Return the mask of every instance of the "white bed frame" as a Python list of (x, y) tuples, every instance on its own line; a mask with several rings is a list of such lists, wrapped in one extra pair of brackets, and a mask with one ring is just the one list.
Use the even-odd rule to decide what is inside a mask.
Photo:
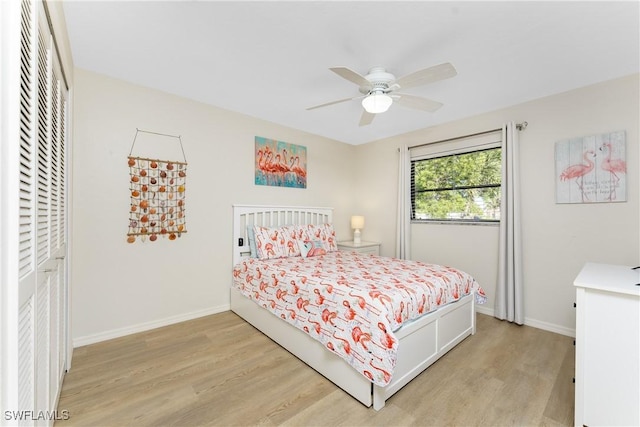
[[(457, 302), (443, 307), (403, 326), (395, 334), (399, 341), (396, 365), (391, 382), (385, 387), (375, 385), (354, 369), (341, 358), (323, 347), (321, 343), (315, 340), (302, 331), (285, 322), (231, 287), (231, 310), (365, 405), (379, 411), (384, 406), (386, 400), (469, 335), (475, 334), (475, 299), (473, 295), (466, 296)], [(250, 255), (246, 226), (259, 225), (268, 227), (298, 224), (332, 223), (333, 208), (288, 207), (245, 205), (233, 205), (233, 260), (234, 266)]]

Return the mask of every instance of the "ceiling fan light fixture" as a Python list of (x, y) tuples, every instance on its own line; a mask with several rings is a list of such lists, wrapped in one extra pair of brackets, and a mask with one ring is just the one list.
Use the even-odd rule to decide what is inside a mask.
[(391, 105), (393, 101), (391, 97), (385, 93), (379, 92), (373, 92), (362, 100), (362, 105), (367, 112), (373, 114), (382, 113), (387, 111)]

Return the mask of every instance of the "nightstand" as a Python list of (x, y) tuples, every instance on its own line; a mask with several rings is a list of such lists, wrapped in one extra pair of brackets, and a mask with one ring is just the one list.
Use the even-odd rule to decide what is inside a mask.
[(339, 250), (352, 251), (361, 253), (379, 255), (380, 253), (380, 243), (376, 242), (372, 242), (364, 241), (357, 245), (352, 242), (354, 241), (342, 241), (337, 244)]

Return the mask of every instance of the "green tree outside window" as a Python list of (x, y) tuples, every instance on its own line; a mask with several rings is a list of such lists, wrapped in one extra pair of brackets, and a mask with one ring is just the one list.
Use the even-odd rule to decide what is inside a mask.
[(501, 183), (501, 148), (494, 148), (485, 150), (428, 159), (412, 161), (411, 167), (412, 187), (412, 219), (417, 220), (486, 221), (500, 221)]

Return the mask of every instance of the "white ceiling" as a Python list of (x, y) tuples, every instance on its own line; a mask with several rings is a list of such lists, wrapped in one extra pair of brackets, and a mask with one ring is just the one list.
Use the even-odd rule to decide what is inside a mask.
[[(640, 3), (636, 1), (507, 2), (399, 1), (161, 1), (63, 1), (75, 66), (351, 144), (361, 144), (516, 104), (640, 71)], [(309, 111), (305, 108), (359, 94), (358, 86), (329, 71), (329, 67), (345, 66), (363, 75), (372, 67), (380, 64), (397, 77), (444, 62), (451, 62), (459, 72), (456, 77), (405, 91), (445, 103), (436, 113), (426, 113), (394, 104), (388, 112), (378, 115), (370, 126), (358, 127), (362, 107), (357, 100)]]

